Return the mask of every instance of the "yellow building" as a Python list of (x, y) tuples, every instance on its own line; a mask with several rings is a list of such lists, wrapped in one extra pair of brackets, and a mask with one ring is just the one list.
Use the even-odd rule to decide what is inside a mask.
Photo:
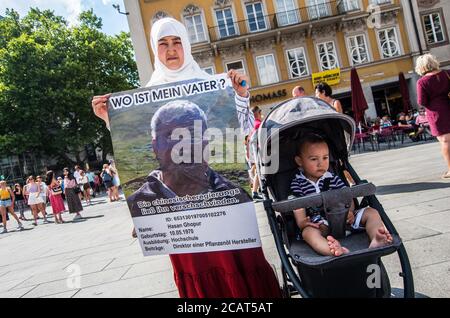
[(149, 38), (152, 23), (161, 17), (170, 16), (179, 20), (186, 25), (190, 38), (194, 59), (209, 73), (222, 73), (231, 68), (240, 69), (249, 75), (252, 99), (252, 105), (259, 105), (265, 113), (274, 105), (290, 97), (292, 89), (297, 85), (302, 85), (310, 96), (314, 94), (312, 75), (319, 72), (339, 68), (341, 72), (339, 84), (333, 86), (333, 95), (341, 100), (346, 111), (351, 110), (350, 71), (353, 66), (357, 68), (369, 107), (366, 115), (372, 118), (388, 113), (394, 115), (402, 109), (398, 78), (399, 73), (403, 72), (409, 83), (412, 103), (415, 104), (415, 80), (409, 80), (413, 77), (414, 57), (418, 52), (412, 52), (411, 27), (404, 22), (407, 0), (198, 0), (125, 0), (131, 34), (136, 54), (141, 83), (145, 84), (151, 76), (153, 59)]

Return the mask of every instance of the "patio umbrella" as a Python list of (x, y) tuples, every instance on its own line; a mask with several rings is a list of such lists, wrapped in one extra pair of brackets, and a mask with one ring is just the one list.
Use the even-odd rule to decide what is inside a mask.
[(400, 72), (399, 75), (399, 83), (401, 95), (402, 95), (403, 111), (405, 114), (409, 114), (408, 113), (411, 108), (411, 104), (409, 92), (406, 80), (403, 72)]
[(364, 112), (368, 109), (368, 105), (364, 95), (360, 80), (357, 72), (355, 68), (352, 68), (351, 73), (351, 87), (352, 109), (355, 117), (355, 121), (358, 123), (364, 120)]

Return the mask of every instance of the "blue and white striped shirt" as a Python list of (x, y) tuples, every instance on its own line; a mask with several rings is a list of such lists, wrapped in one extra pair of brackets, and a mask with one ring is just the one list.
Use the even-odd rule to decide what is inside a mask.
[(302, 197), (316, 193), (320, 193), (323, 189), (325, 179), (330, 179), (329, 190), (345, 188), (346, 186), (343, 181), (337, 176), (327, 171), (316, 183), (306, 178), (300, 170), (299, 172), (294, 178), (291, 183), (291, 191), (293, 196), (298, 197)]
[(253, 113), (249, 108), (250, 97), (242, 97), (237, 94), (235, 94), (235, 99), (236, 111), (238, 119), (242, 132), (244, 136), (249, 135), (254, 128), (254, 121), (255, 121)]

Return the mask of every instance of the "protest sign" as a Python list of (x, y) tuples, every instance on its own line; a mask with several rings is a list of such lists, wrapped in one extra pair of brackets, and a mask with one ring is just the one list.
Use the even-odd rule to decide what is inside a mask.
[(231, 157), (242, 158), (242, 144), (244, 136), (240, 135), (235, 103), (235, 93), (225, 73), (207, 79), (186, 81), (122, 92), (113, 94), (108, 101), (111, 132), (116, 163), (129, 208), (144, 255), (175, 254), (243, 249), (261, 246), (253, 202), (244, 190), (221, 175), (211, 163), (226, 163), (231, 148)]

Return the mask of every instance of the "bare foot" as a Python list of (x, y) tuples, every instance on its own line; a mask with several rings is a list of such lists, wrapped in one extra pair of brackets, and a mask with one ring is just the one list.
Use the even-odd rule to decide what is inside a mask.
[(349, 253), (349, 250), (346, 248), (341, 246), (340, 242), (331, 236), (328, 236), (327, 239), (330, 250), (332, 254), (333, 255), (337, 257), (342, 255), (345, 254)]
[(393, 239), (390, 233), (383, 227), (382, 227), (380, 228), (379, 228), (374, 239), (372, 241), (369, 246), (369, 248), (375, 248), (385, 246), (391, 244), (392, 244)]

